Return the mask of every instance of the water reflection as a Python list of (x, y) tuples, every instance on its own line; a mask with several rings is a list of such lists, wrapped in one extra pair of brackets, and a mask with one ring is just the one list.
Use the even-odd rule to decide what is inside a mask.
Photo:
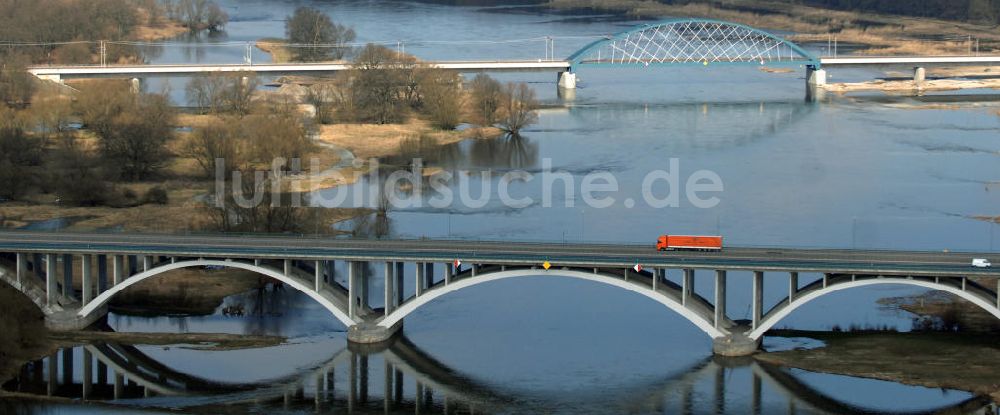
[[(181, 409), (201, 412), (228, 409), (274, 412), (421, 413), (523, 412), (622, 413), (876, 413), (993, 413), (989, 400), (962, 392), (902, 386), (897, 384), (783, 369), (762, 364), (751, 358), (707, 358), (676, 374), (659, 379), (631, 384), (610, 398), (603, 394), (580, 394), (569, 390), (547, 396), (528, 396), (469, 377), (449, 367), (402, 336), (388, 344), (376, 347), (348, 346), (340, 339), (318, 341), (329, 354), (310, 364), (288, 366), (283, 375), (261, 380), (247, 380), (234, 376), (222, 382), (194, 372), (217, 371), (241, 356), (227, 356), (225, 352), (199, 352), (217, 354), (206, 367), (189, 368), (185, 354), (196, 352), (106, 343), (67, 348), (23, 366), (17, 376), (3, 385), (7, 391), (148, 409)], [(30, 404), (0, 401), (0, 409), (30, 413), (40, 412)], [(842, 401), (831, 396), (862, 383), (864, 390)], [(888, 406), (878, 398), (891, 390), (893, 399)]]

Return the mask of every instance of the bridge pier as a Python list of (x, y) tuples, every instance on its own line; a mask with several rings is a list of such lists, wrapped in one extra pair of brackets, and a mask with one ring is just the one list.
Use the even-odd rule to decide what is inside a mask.
[(916, 86), (920, 86), (925, 82), (926, 78), (926, 71), (924, 67), (915, 67), (914, 70), (913, 80)]
[(827, 84), (827, 75), (826, 70), (817, 68), (811, 65), (806, 67), (806, 76), (807, 86), (812, 87), (816, 87), (823, 86)]
[(731, 329), (731, 334), (713, 339), (713, 354), (722, 356), (731, 357), (748, 356), (757, 352), (760, 347), (760, 339), (755, 340), (744, 334), (750, 331), (750, 328), (745, 326), (736, 326)]
[(558, 84), (559, 88), (568, 89), (576, 89), (577, 85), (577, 81), (576, 74), (572, 72), (567, 71), (565, 72), (558, 72)]

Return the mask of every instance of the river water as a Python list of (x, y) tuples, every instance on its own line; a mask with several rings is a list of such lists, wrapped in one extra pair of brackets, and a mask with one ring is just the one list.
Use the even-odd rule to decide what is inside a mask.
[[(649, 243), (662, 233), (720, 233), (733, 245), (991, 251), (1000, 248), (1000, 231), (972, 216), (1000, 214), (997, 103), (973, 91), (910, 98), (863, 94), (807, 100), (802, 70), (776, 74), (736, 66), (579, 70), (580, 86), (572, 96), (558, 95), (553, 74), (504, 74), (498, 79), (528, 81), (547, 106), (522, 137), (490, 141), (472, 140), (419, 152), (429, 165), (472, 178), (473, 195), (498, 189), (501, 175), (516, 168), (533, 173), (564, 170), (577, 186), (588, 173), (609, 172), (620, 182), (611, 208), (587, 207), (578, 191), (567, 197), (558, 185), (553, 208), (536, 203), (515, 210), (492, 199), (480, 208), (454, 206), (393, 209), (378, 229), (380, 236)], [(231, 402), (242, 410), (301, 413), (315, 410), (380, 412), (387, 394), (394, 412), (462, 410), (508, 413), (540, 412), (587, 413), (623, 412), (760, 413), (926, 412), (962, 404), (973, 397), (965, 392), (911, 387), (893, 383), (762, 367), (749, 361), (711, 359), (709, 339), (692, 324), (637, 295), (576, 280), (541, 277), (502, 281), (474, 287), (441, 299), (407, 318), (404, 339), (384, 350), (347, 350), (344, 328), (304, 295), (292, 292), (266, 293), (267, 311), (253, 317), (152, 317), (108, 316), (109, 327), (121, 331), (216, 332), (288, 335), (292, 344), (273, 348), (229, 352), (143, 346), (128, 350), (143, 371), (160, 371), (161, 377), (188, 376), (212, 387), (146, 397), (141, 382), (123, 387), (117, 403), (149, 409), (207, 407)], [(495, 42), (553, 36), (556, 57), (566, 56), (601, 35), (621, 31), (638, 22), (614, 16), (555, 14), (528, 7), (459, 7), (383, 1), (334, 2), (222, 0), (232, 19), (224, 35), (180, 40), (156, 49), (152, 62), (242, 62), (245, 42), (283, 35), (283, 20), (299, 4), (309, 4), (354, 27), (361, 41), (383, 41), (424, 59), (544, 59), (545, 41)], [(837, 325), (910, 327), (911, 317), (880, 308), (877, 299), (921, 293), (920, 289), (884, 286), (833, 293), (801, 308), (778, 327), (825, 330)], [(650, 171), (665, 169), (676, 158), (682, 179), (701, 169), (715, 172), (724, 184), (717, 206), (705, 210), (683, 200), (677, 207), (655, 208), (642, 201), (642, 181)], [(80, 398), (84, 349), (75, 347), (35, 363), (7, 387), (45, 394), (53, 372), (56, 395)], [(729, 317), (746, 318), (750, 311), (750, 277), (736, 272), (729, 278)], [(30, 414), (91, 412), (91, 406), (5, 403)], [(784, 275), (766, 275), (765, 306), (777, 303), (787, 291)], [(511, 195), (541, 199), (541, 182), (511, 182)], [(183, 103), (183, 79), (147, 81), (146, 89), (170, 88), (177, 103)], [(869, 80), (878, 74), (861, 70), (836, 70), (830, 81)], [(385, 394), (387, 364), (400, 372), (404, 389)], [(94, 400), (114, 399), (112, 373), (91, 393)], [(710, 278), (698, 273), (697, 293), (711, 297)], [(337, 190), (314, 193), (313, 201), (322, 206)], [(788, 340), (767, 339), (765, 348), (794, 347)], [(364, 181), (341, 191), (360, 192), (369, 184)], [(239, 295), (227, 303), (255, 302)], [(254, 61), (268, 59), (257, 51)]]

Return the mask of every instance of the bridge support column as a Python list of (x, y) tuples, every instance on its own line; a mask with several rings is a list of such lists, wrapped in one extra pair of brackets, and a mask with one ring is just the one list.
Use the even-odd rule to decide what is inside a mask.
[(1000, 279), (998, 279), (997, 282), (997, 288), (996, 292), (997, 296), (997, 300), (996, 305), (997, 303), (997, 308), (1000, 309)]
[(789, 303), (793, 302), (795, 298), (795, 294), (797, 293), (798, 289), (798, 272), (791, 272), (789, 279), (789, 292), (788, 297), (789, 299)]
[(758, 327), (762, 317), (763, 311), (763, 289), (764, 281), (763, 279), (764, 273), (759, 271), (754, 271), (753, 282), (753, 311), (752, 328), (755, 329)]
[(686, 306), (688, 301), (691, 297), (694, 290), (694, 279), (695, 271), (692, 269), (684, 269), (682, 293), (682, 305)]
[(451, 263), (445, 265), (444, 271), (445, 283), (446, 285), (450, 283), (452, 279), (453, 275), (453, 267)]
[(46, 294), (46, 300), (48, 305), (54, 305), (58, 287), (57, 286), (56, 264), (57, 260), (55, 254), (47, 254), (45, 260)]
[(387, 261), (384, 265), (384, 315), (388, 315), (393, 311), (396, 299), (394, 286), (395, 284), (394, 267), (392, 262)]
[(117, 400), (122, 398), (124, 394), (124, 375), (116, 371), (115, 370), (114, 375), (113, 398)]
[(142, 92), (142, 84), (141, 79), (137, 78), (132, 78), (130, 82), (130, 88), (132, 93), (134, 94), (138, 94)]
[(560, 72), (558, 75), (558, 87), (566, 89), (576, 89), (577, 81), (575, 73), (567, 71), (568, 72)]
[(127, 279), (134, 275), (138, 272), (138, 257), (135, 255), (128, 255), (128, 271), (126, 275), (125, 274), (125, 279)]
[(81, 301), (84, 306), (89, 303), (92, 295), (92, 269), (91, 271), (92, 263), (92, 256), (88, 254), (82, 255), (81, 276)]
[(73, 286), (73, 255), (67, 254), (62, 255), (63, 271), (63, 283), (61, 288), (61, 292), (64, 297), (72, 298), (74, 293)]
[(394, 287), (396, 291), (396, 304), (398, 305), (403, 303), (405, 299), (404, 297), (405, 277), (405, 270), (404, 263), (400, 262), (394, 262), (395, 270), (395, 282)]
[(434, 284), (434, 262), (424, 263), (425, 272), (424, 270), (425, 286), (427, 288), (431, 288)]
[(924, 67), (915, 67), (914, 70), (913, 80), (916, 85), (920, 86), (925, 82), (926, 78), (926, 71)]
[(27, 268), (27, 261), (26, 254), (22, 253), (16, 253), (16, 279), (19, 289), (23, 283), (26, 274)]
[(370, 276), (367, 269), (367, 262), (359, 262), (358, 265), (359, 297), (359, 305), (362, 307), (368, 307), (370, 302)]
[(424, 278), (425, 270), (422, 263), (417, 262), (416, 264), (415, 292), (417, 297), (423, 294), (424, 288)]
[(725, 320), (726, 316), (726, 302), (727, 275), (725, 270), (717, 270), (715, 280), (714, 318), (714, 324), (715, 328), (721, 328), (722, 324)]
[(335, 265), (337, 263), (333, 260), (329, 260), (325, 262), (327, 268), (325, 281), (329, 284), (335, 283)]
[(116, 286), (122, 282), (123, 272), (124, 270), (123, 257), (118, 255), (112, 255), (112, 266), (113, 270), (112, 277), (113, 277), (111, 285)]
[(108, 277), (107, 268), (107, 256), (102, 254), (97, 256), (98, 275), (97, 290), (98, 295), (103, 292), (107, 290), (108, 286), (107, 287), (108, 282), (107, 275)]
[(93, 377), (92, 371), (93, 359), (90, 351), (83, 347), (82, 356), (82, 367), (83, 372), (82, 375), (82, 400), (88, 400), (91, 392)]
[(45, 273), (44, 269), (44, 265), (43, 254), (34, 254), (31, 262), (32, 268), (36, 276), (40, 279), (44, 279)]
[(314, 289), (316, 292), (320, 292), (322, 287), (323, 279), (323, 267), (322, 261), (316, 260), (314, 264)]
[(818, 69), (814, 66), (806, 66), (806, 74), (807, 86), (812, 87), (819, 87), (823, 86), (827, 84), (827, 75), (826, 70), (822, 69)]
[(357, 273), (357, 263), (354, 261), (347, 262), (348, 268), (348, 316), (353, 319), (356, 318), (357, 312), (357, 296), (358, 292)]

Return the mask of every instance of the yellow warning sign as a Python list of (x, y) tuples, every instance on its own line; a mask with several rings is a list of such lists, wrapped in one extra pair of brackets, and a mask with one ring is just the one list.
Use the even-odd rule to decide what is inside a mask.
[(543, 268), (546, 270), (550, 269), (552, 265), (551, 264), (549, 261), (545, 261), (543, 264)]

